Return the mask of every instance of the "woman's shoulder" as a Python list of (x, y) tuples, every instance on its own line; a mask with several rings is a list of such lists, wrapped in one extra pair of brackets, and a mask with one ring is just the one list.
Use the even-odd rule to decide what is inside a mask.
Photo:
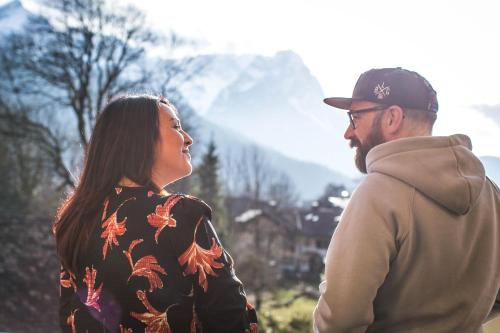
[(184, 213), (184, 214), (189, 213), (189, 215), (196, 214), (198, 215), (201, 214), (208, 216), (210, 218), (212, 214), (212, 211), (209, 205), (199, 198), (188, 194), (180, 193), (175, 193), (159, 192), (161, 193), (148, 192), (148, 199), (152, 204), (156, 206), (156, 209), (164, 209), (170, 211), (175, 214)]
[(212, 211), (209, 205), (199, 198), (188, 194), (180, 193), (170, 193), (164, 190), (159, 192), (143, 187), (131, 187), (117, 186), (108, 199), (120, 207), (124, 205), (124, 209), (131, 213), (148, 216), (152, 214), (165, 217), (171, 215), (181, 215), (187, 218), (197, 218), (204, 216), (211, 220), (212, 215)]

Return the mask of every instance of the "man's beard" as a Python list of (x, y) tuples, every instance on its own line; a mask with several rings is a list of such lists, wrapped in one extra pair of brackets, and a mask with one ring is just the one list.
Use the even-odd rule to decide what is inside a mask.
[(359, 171), (365, 174), (367, 173), (366, 158), (369, 151), (374, 147), (378, 145), (386, 142), (383, 136), (381, 126), (381, 121), (383, 117), (379, 116), (374, 119), (373, 123), (372, 130), (367, 137), (364, 144), (361, 144), (359, 140), (355, 138), (350, 141), (350, 147), (352, 148), (357, 147), (356, 151), (355, 160), (355, 164)]

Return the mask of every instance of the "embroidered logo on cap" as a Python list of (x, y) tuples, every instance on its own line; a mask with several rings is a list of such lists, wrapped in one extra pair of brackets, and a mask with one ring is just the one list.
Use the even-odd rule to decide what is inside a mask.
[(384, 82), (381, 83), (383, 84), (379, 84), (375, 87), (374, 92), (374, 93), (378, 99), (382, 99), (390, 94), (390, 87), (388, 86), (384, 86)]

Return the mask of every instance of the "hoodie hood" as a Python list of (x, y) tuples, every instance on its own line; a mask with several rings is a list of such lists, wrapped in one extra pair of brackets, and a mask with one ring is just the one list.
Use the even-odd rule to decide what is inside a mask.
[(476, 202), (484, 185), (486, 180), (484, 167), (480, 161), (471, 151), (472, 147), (470, 139), (466, 135), (456, 134), (457, 135), (439, 137), (435, 136), (417, 137), (412, 137), (394, 140), (377, 146), (370, 150), (367, 156), (367, 173), (381, 173), (398, 179), (414, 187), (423, 194), (453, 212), (462, 215), (467, 213)]

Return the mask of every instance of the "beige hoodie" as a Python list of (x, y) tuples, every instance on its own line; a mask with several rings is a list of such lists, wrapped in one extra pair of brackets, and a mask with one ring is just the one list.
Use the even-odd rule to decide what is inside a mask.
[(399, 139), (382, 144), (372, 149), (367, 156), (368, 174), (354, 193), (333, 236), (327, 253), (325, 270), (326, 280), (320, 286), (321, 296), (314, 312), (314, 325), (317, 332), (441, 332), (479, 332), (482, 323), (490, 312), (498, 296), (500, 285), (500, 191), (486, 176), (482, 164), (472, 153), (470, 139), (464, 135), (454, 135), (449, 137), (418, 137)]

